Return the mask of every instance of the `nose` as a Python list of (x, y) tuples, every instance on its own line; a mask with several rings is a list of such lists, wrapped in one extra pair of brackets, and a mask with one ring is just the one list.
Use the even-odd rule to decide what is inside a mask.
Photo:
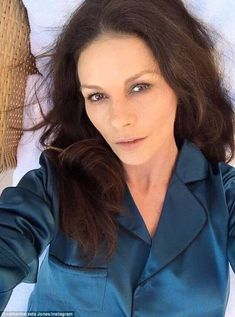
[(120, 104), (115, 106), (114, 104), (112, 108), (111, 109), (110, 116), (110, 120), (111, 124), (113, 127), (118, 129), (126, 126), (131, 125), (135, 122), (136, 118), (136, 115), (133, 110), (133, 105), (129, 105), (125, 103), (121, 107)]

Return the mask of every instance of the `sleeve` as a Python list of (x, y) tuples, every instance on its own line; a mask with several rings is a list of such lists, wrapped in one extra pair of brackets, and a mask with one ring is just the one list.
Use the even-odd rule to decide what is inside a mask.
[(228, 164), (224, 164), (223, 173), (222, 172), (223, 181), (225, 196), (229, 214), (228, 223), (228, 234), (227, 253), (228, 259), (233, 270), (235, 273), (235, 168), (231, 166)]
[(52, 192), (54, 192), (52, 177), (48, 158), (42, 153), (39, 160), (41, 166), (39, 169), (31, 170), (23, 176), (16, 187), (8, 187), (4, 189), (0, 197), (0, 315), (6, 306), (13, 290), (20, 282), (35, 283), (37, 279), (37, 274), (39, 262), (39, 256), (52, 240), (55, 234), (57, 221), (53, 211), (54, 207)]

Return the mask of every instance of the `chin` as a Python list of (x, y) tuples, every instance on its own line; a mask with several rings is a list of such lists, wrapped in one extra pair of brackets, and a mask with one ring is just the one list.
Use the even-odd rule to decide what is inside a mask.
[(120, 161), (124, 164), (127, 165), (138, 166), (143, 165), (148, 162), (148, 160), (145, 156), (145, 159), (144, 157), (140, 157), (140, 154), (139, 156), (135, 155), (137, 156), (133, 158), (134, 157), (128, 157), (130, 158), (124, 157), (126, 158), (122, 157), (119, 156)]

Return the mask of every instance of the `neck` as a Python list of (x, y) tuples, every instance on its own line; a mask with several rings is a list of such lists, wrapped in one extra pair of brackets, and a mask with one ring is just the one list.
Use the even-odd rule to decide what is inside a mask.
[(159, 149), (155, 156), (150, 161), (138, 166), (133, 166), (129, 165), (125, 167), (128, 176), (127, 183), (128, 187), (133, 189), (141, 194), (145, 195), (158, 188), (165, 188), (167, 187), (173, 171), (177, 157), (178, 153), (178, 149), (174, 140), (169, 142), (165, 142)]

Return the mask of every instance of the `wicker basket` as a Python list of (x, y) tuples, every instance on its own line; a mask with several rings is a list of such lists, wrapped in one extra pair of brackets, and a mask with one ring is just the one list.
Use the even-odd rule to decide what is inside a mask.
[(1, 0), (0, 3), (0, 172), (16, 167), (16, 160), (17, 146), (22, 133), (23, 110), (25, 95), (25, 91), (27, 76), (30, 74), (38, 73), (37, 69), (35, 65), (35, 61), (30, 51), (29, 36), (29, 27), (26, 9), (20, 0)]

